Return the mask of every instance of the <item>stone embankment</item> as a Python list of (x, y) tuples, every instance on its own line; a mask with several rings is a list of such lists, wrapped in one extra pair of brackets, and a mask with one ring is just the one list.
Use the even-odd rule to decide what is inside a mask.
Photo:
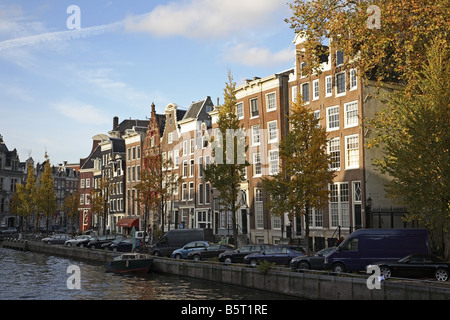
[[(360, 275), (356, 276), (344, 275), (337, 275), (315, 272), (294, 272), (287, 269), (273, 269), (265, 273), (253, 268), (241, 266), (189, 261), (155, 257), (153, 265), (153, 272), (158, 272), (213, 281), (299, 297), (305, 299), (318, 299), (377, 300), (450, 300), (450, 284), (431, 281), (423, 282), (403, 280), (399, 281), (390, 280), (381, 282), (381, 289), (369, 289), (367, 283), (369, 276)], [(22, 240), (5, 240), (2, 247), (63, 256), (75, 259), (85, 259), (97, 262), (109, 262), (116, 254), (103, 250), (92, 250), (84, 248), (67, 247), (56, 245), (48, 245), (38, 242)]]

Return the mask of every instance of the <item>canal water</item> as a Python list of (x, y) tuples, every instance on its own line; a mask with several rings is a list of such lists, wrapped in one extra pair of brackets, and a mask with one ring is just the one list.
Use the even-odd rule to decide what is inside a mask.
[[(294, 299), (293, 297), (207, 281), (170, 275), (153, 273), (145, 275), (119, 275), (105, 272), (104, 264), (98, 264), (87, 261), (74, 260), (61, 257), (37, 253), (18, 251), (0, 247), (0, 300), (229, 300), (287, 300)], [(67, 273), (68, 267), (73, 265), (78, 266), (80, 271), (80, 289), (68, 289), (67, 280), (73, 273)]]

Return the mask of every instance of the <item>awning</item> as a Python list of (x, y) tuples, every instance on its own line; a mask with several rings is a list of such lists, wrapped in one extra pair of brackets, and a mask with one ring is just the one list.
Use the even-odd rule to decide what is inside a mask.
[(123, 218), (118, 221), (116, 225), (116, 226), (120, 227), (124, 227), (131, 228), (134, 226), (135, 227), (139, 227), (139, 218), (131, 217), (126, 217), (128, 218)]

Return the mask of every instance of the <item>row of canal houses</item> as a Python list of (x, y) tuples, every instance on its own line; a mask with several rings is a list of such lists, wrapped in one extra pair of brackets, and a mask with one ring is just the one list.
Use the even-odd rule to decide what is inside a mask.
[[(279, 169), (278, 143), (289, 131), (288, 117), (291, 101), (295, 101), (300, 93), (302, 98), (320, 120), (320, 125), (326, 127), (330, 141), (327, 147), (333, 159), (331, 170), (337, 171), (334, 183), (329, 185), (331, 195), (328, 207), (323, 210), (312, 210), (310, 221), (310, 246), (316, 250), (332, 244), (338, 236), (344, 236), (359, 228), (404, 226), (399, 215), (373, 215), (373, 207), (392, 207), (391, 200), (387, 199), (383, 186), (388, 178), (375, 171), (372, 162), (376, 152), (365, 147), (371, 132), (364, 127), (364, 119), (372, 117), (382, 106), (380, 97), (394, 88), (386, 84), (380, 89), (370, 82), (363, 84), (355, 68), (343, 69), (344, 56), (337, 50), (332, 51), (322, 65), (323, 73), (308, 75), (302, 74), (302, 68), (306, 62), (302, 36), (297, 36), (294, 41), (296, 48), (294, 68), (261, 78), (255, 77), (236, 87), (236, 113), (246, 133), (247, 152), (246, 157), (250, 164), (247, 168), (246, 179), (242, 184), (237, 219), (241, 242), (281, 244), (289, 239), (301, 239), (305, 228), (303, 218), (297, 218), (292, 226), (286, 216), (272, 216), (266, 205), (267, 195), (261, 187), (261, 177), (277, 173)], [(164, 220), (157, 211), (152, 213), (148, 224), (151, 228), (164, 222), (164, 230), (179, 228), (212, 228), (216, 235), (227, 236), (232, 234), (231, 213), (219, 209), (217, 191), (204, 179), (202, 168), (212, 160), (210, 137), (214, 135), (217, 124), (219, 101), (215, 105), (210, 96), (193, 103), (185, 110), (173, 102), (165, 106), (163, 113), (156, 113), (156, 106), (152, 103), (149, 120), (123, 120), (120, 124), (118, 118), (114, 117), (112, 130), (107, 134), (100, 134), (93, 137), (92, 152), (85, 158), (80, 160), (79, 181), (80, 205), (80, 231), (102, 228), (101, 219), (91, 212), (91, 205), (88, 195), (101, 176), (107, 175), (114, 179), (114, 186), (110, 192), (109, 213), (106, 227), (109, 232), (130, 233), (132, 228), (144, 230), (143, 210), (137, 201), (139, 194), (135, 186), (139, 183), (144, 158), (149, 155), (159, 155), (164, 159), (172, 159), (174, 167), (165, 169), (165, 174), (172, 174), (183, 179), (166, 204)]]

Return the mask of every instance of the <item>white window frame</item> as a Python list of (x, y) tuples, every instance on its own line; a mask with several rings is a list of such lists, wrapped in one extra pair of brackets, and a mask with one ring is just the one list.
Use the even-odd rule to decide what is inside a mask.
[(329, 221), (331, 228), (335, 228), (339, 226), (346, 228), (350, 227), (350, 219), (349, 182), (338, 182), (333, 184), (329, 184), (329, 189), (331, 192), (330, 196), (329, 211)]
[(276, 92), (271, 92), (267, 94), (266, 95), (266, 103), (267, 109), (266, 107), (267, 112), (274, 111), (277, 109), (277, 99)]
[(168, 144), (172, 144), (173, 140), (173, 134), (174, 133), (170, 132), (168, 134)]
[(328, 153), (331, 157), (333, 161), (330, 165), (330, 169), (333, 170), (339, 171), (341, 166), (341, 160), (340, 143), (340, 139), (341, 138), (337, 137), (328, 141)]
[[(251, 98), (253, 99), (249, 99), (250, 109), (250, 119), (254, 118), (258, 118), (259, 116), (259, 111), (258, 98)], [(256, 115), (254, 115), (254, 113), (252, 109), (253, 105), (257, 106), (256, 107)]]
[(325, 97), (331, 97), (332, 95), (332, 76), (330, 75), (325, 77)]
[[(338, 97), (346, 95), (346, 71), (338, 73), (335, 76), (335, 87), (336, 93), (335, 91), (335, 96)], [(341, 76), (342, 74), (344, 78), (344, 82), (343, 87), (344, 91), (339, 93), (338, 90), (339, 90), (339, 86), (338, 77)]]
[(263, 229), (264, 227), (264, 207), (263, 196), (263, 192), (261, 188), (255, 188), (254, 190), (255, 196), (254, 194), (255, 208), (255, 224), (256, 229)]
[(260, 127), (259, 125), (255, 125), (251, 127), (252, 131), (252, 145), (257, 146), (255, 145), (260, 145), (260, 139), (261, 141), (260, 132)]
[(240, 102), (236, 104), (236, 114), (238, 118), (239, 119), (243, 119), (244, 117), (244, 107), (242, 102)]
[(278, 142), (278, 131), (277, 120), (275, 120), (267, 123), (268, 133), (268, 143), (274, 143)]
[(262, 174), (261, 154), (260, 152), (257, 152), (253, 153), (253, 176), (256, 177), (260, 177)]
[[(333, 106), (326, 108), (326, 131), (334, 131), (339, 130), (340, 125), (339, 112), (339, 106), (337, 105), (335, 106)], [(333, 118), (331, 122), (330, 119), (330, 117), (336, 117), (335, 116), (337, 115), (337, 125), (332, 126), (334, 127), (329, 126), (332, 124), (330, 123), (336, 123), (336, 120)], [(330, 113), (333, 112), (332, 114)], [(336, 112), (337, 109), (337, 113)]]
[(359, 119), (358, 110), (358, 101), (356, 100), (344, 104), (344, 128), (348, 128), (357, 126), (358, 124)]
[(315, 101), (313, 100), (318, 100), (319, 98), (319, 79), (315, 79), (317, 80), (313, 80), (312, 85), (313, 91), (312, 89), (313, 93), (313, 99), (311, 100)]
[(279, 173), (279, 151), (277, 150), (269, 150), (269, 173), (270, 175), (274, 175)]
[(354, 69), (350, 69), (349, 73), (350, 79), (349, 87), (350, 87), (349, 91), (356, 90), (357, 88), (357, 72), (356, 68), (352, 68)]
[[(345, 136), (345, 163), (346, 169), (358, 169), (359, 167), (359, 134), (355, 134), (353, 135)], [(350, 144), (352, 144), (352, 147), (350, 147)]]

